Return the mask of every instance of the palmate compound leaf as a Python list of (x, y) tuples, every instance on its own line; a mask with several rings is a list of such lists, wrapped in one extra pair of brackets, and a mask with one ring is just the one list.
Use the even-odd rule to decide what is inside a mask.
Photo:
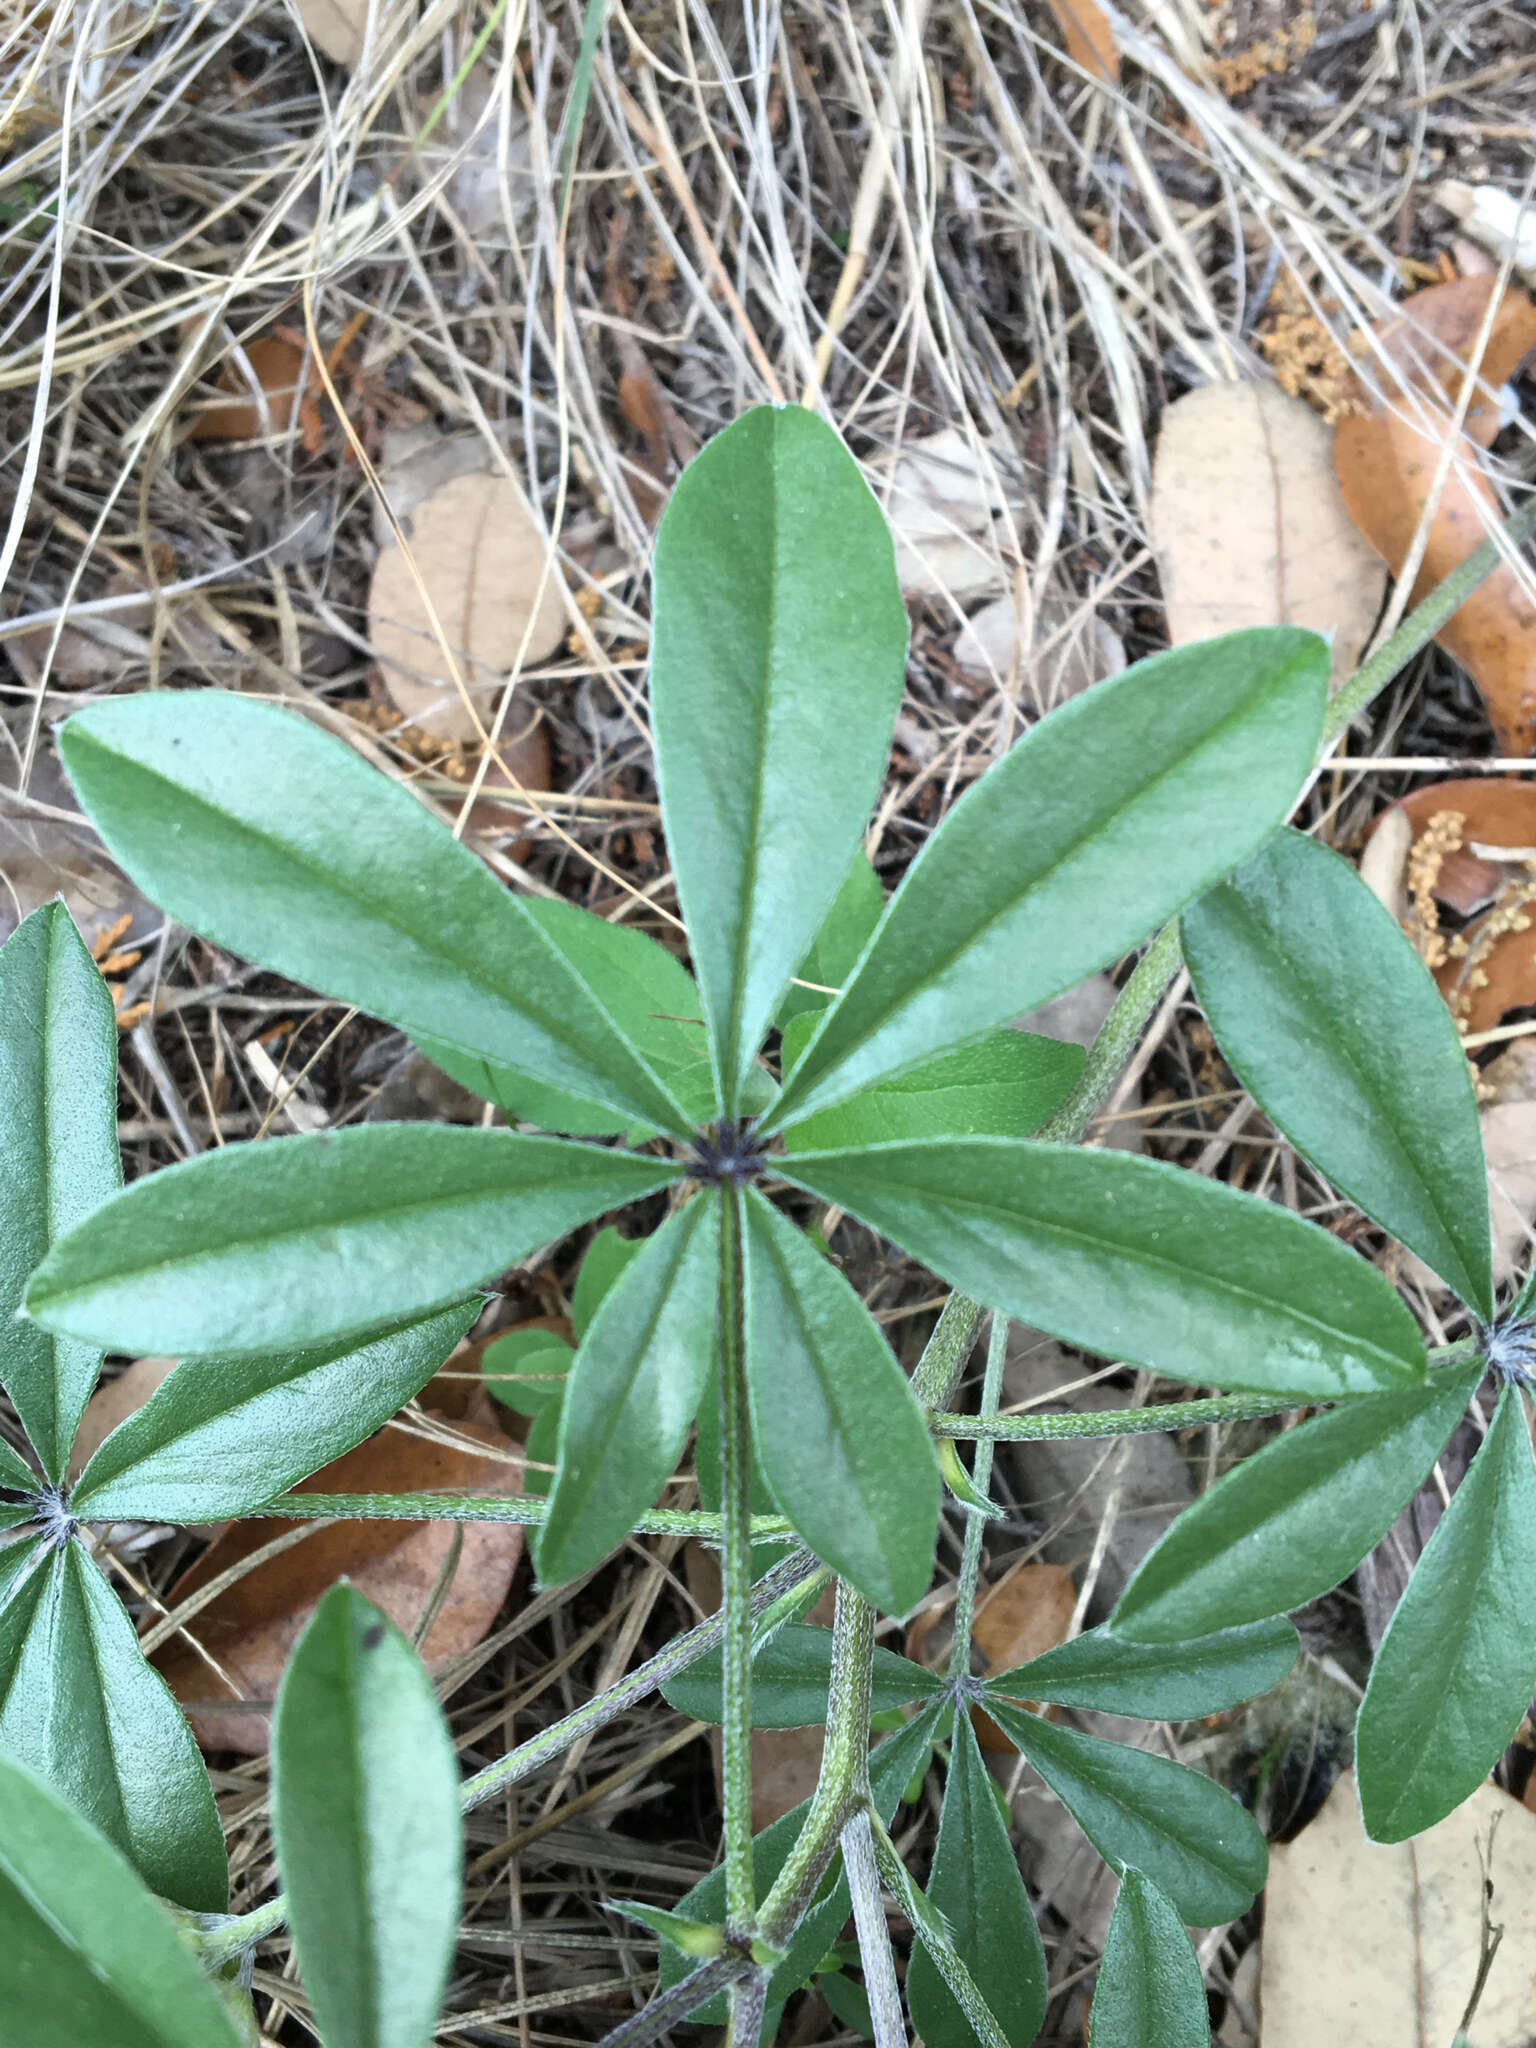
[(1287, 1431), (1222, 1478), (1181, 1515), (1139, 1566), (1110, 1618), (1114, 1632), (1135, 1640), (1169, 1643), (1295, 1610), (1340, 1583), (1384, 1534), (1429, 1472), (1471, 1399), (1484, 1369), (1481, 1361), (1436, 1370), (1423, 1387), (1352, 1401)]
[(219, 1995), (169, 1915), (114, 1847), (50, 1786), (11, 1758), (0, 1753), (0, 2040), (9, 2048), (246, 2048)]
[(780, 1002), (775, 1022), (785, 1029), (794, 1017), (826, 1008), (847, 981), (884, 913), (885, 899), (881, 882), (867, 855), (860, 847), (816, 935), (796, 970), (796, 978)]
[(60, 731), (59, 751), (83, 806), (114, 857), (146, 895), (192, 929), (243, 956), (397, 1024), (413, 1036), (440, 1040), (642, 1124), (686, 1135), (690, 1123), (562, 942), (563, 926), (584, 913), (536, 917), (406, 791), (369, 767), (342, 743), (295, 716), (223, 691), (141, 693), (99, 702), (74, 715)]
[(482, 1302), (476, 1298), (389, 1327), (363, 1344), (345, 1340), (324, 1348), (261, 1358), (202, 1358), (180, 1364), (144, 1405), (111, 1432), (87, 1464), (71, 1496), (72, 1510), (88, 1521), (142, 1520), (189, 1524), (239, 1516), (267, 1502), (363, 1441), (424, 1387), (480, 1314)]
[[(943, 1917), (950, 1939), (1011, 2048), (1025, 2048), (1039, 2030), (1046, 2008), (1047, 1972), (1041, 1940), (1002, 1815), (967, 1713), (952, 1716), (950, 1760), (937, 1842), (926, 1894), (930, 1905)], [(928, 2048), (978, 2048), (978, 2037), (926, 1948), (915, 1947), (907, 1975), (907, 1998), (913, 2022)]]
[(1281, 1208), (1173, 1166), (1120, 1153), (1022, 1140), (981, 1138), (884, 1144), (860, 1151), (797, 1153), (775, 1162), (785, 1178), (856, 1216), (960, 1289), (991, 1307), (1087, 1348), (1202, 1384), (1325, 1399), (1412, 1384), (1427, 1369), (1423, 1344), (1412, 1316), (1383, 1277), (1339, 1240)]
[(29, 1284), (27, 1310), (48, 1328), (140, 1353), (237, 1355), (313, 1346), (442, 1306), (578, 1224), (663, 1187), (683, 1170), (677, 1164), (554, 1138), (423, 1124), (379, 1125), (231, 1146), (141, 1179), (99, 1210), (53, 1251)]
[(847, 1280), (787, 1219), (750, 1186), (742, 1196), (741, 1225), (752, 1438), (767, 1483), (780, 1508), (809, 1547), (884, 1612), (903, 1613), (926, 1592), (931, 1575), (940, 1493), (937, 1459), (919, 1406), (884, 1337)]
[(1405, 934), (1348, 862), (1302, 833), (1277, 832), (1240, 870), (1201, 897), (1182, 919), (1183, 950), (1197, 994), (1226, 1059), (1278, 1128), (1352, 1201), (1428, 1263), (1485, 1320), (1493, 1313), (1489, 1212), (1478, 1113), (1465, 1054), (1446, 1004)]
[[(34, 910), (0, 949), (0, 1383), (9, 1394), (50, 1481), (62, 1480), (73, 1435), (100, 1368), (100, 1348), (19, 1318), (26, 1279), (56, 1241), (117, 1190), (121, 1181), (116, 1132), (116, 1030), (112, 999), (62, 900)], [(9, 1461), (0, 1484), (15, 1477)]]
[(802, 407), (758, 406), (709, 442), (680, 478), (658, 531), (653, 568), (651, 712), (668, 848), (692, 942), (724, 1114), (738, 1114), (741, 1089), (780, 1001), (833, 903), (878, 794), (902, 687), (907, 631), (889, 530), (855, 463), (831, 428)]
[(1170, 1903), (1144, 1874), (1129, 1868), (1124, 1871), (1103, 1954), (1090, 2017), (1089, 2048), (1209, 2048), (1210, 2030), (1201, 1970), (1183, 1925)]
[(601, 1299), (568, 1375), (559, 1421), (557, 1475), (550, 1496), (549, 1518), (537, 1535), (536, 1560), (543, 1583), (562, 1583), (592, 1568), (624, 1539), (638, 1515), (651, 1507), (677, 1460), (709, 1379), (720, 1311), (720, 1200), (717, 1193), (693, 1198), (644, 1243)]
[(457, 1757), (427, 1671), (401, 1632), (354, 1588), (342, 1582), (325, 1595), (294, 1651), (278, 1694), (273, 1731), (273, 1828), (299, 1964), (327, 2048), (429, 2048), (447, 1976), (459, 1917), (462, 1842)]
[(132, 1623), (79, 1541), (42, 1550), (28, 1575), (13, 1583), (0, 1616), (0, 1752), (36, 1771), (130, 1859), (153, 1891), (193, 1910), (221, 1912), (227, 1903), (227, 1873), (222, 1832), (205, 1768), (188, 1726), (165, 1684), (143, 1659)]
[(1327, 646), (1318, 636), (1289, 627), (1242, 632), (1154, 656), (1071, 701), (1038, 723), (954, 806), (914, 862), (840, 1000), (831, 1006), (767, 1121), (777, 1129), (1001, 1024), (1048, 999), (1115, 958), (1252, 852), (1283, 820), (1316, 756), (1329, 666)]
[(1070, 1730), (988, 1695), (987, 1711), (1065, 1806), (1105, 1860), (1117, 1867), (1135, 1866), (1152, 1878), (1186, 1924), (1220, 1925), (1245, 1911), (1264, 1882), (1268, 1856), (1263, 1835), (1248, 1811), (1211, 1779), (1164, 1757)]
[(1356, 1728), (1356, 1764), (1362, 1813), (1372, 1840), (1398, 1843), (1433, 1826), (1473, 1793), (1497, 1763), (1528, 1710), (1536, 1687), (1536, 1634), (1530, 1619), (1531, 1588), (1536, 1582), (1536, 1479), (1524, 1406), (1518, 1386), (1505, 1385), (1488, 1434), (1414, 1570), (1378, 1650)]
[[(775, 1967), (768, 1988), (768, 2016), (761, 2033), (763, 2042), (772, 2041), (777, 2014), (786, 1999), (808, 1980), (850, 1916), (850, 1895), (839, 1856), (811, 1907), (787, 1943), (782, 1961)], [(910, 1779), (925, 1767), (941, 1722), (942, 1705), (933, 1701), (903, 1727), (881, 1740), (870, 1753), (871, 1804), (888, 1825)], [(806, 1801), (753, 1838), (753, 1865), (756, 1896), (763, 1899), (778, 1875), (805, 1822), (811, 1803)], [(718, 1866), (676, 1903), (676, 1912), (684, 1918), (711, 1925), (722, 1924), (725, 1914), (724, 1866)], [(659, 1956), (662, 1988), (678, 1983), (697, 1963), (663, 1939)], [(723, 1994), (695, 2008), (690, 2017), (695, 2024), (723, 2022), (727, 2012)]]

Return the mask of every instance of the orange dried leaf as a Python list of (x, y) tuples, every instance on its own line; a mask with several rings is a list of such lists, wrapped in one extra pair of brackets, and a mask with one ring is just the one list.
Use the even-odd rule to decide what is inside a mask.
[(1109, 83), (1117, 83), (1120, 76), (1119, 53), (1109, 21), (1095, 0), (1047, 0), (1050, 10), (1060, 28), (1065, 54), (1086, 72)]
[(302, 349), (281, 336), (264, 336), (244, 345), (243, 353), (265, 401), (259, 405), (252, 396), (249, 379), (243, 366), (233, 360), (222, 365), (218, 379), (219, 388), (236, 395), (234, 402), (200, 408), (188, 433), (191, 440), (243, 440), (285, 432), (304, 391), (304, 357)]
[[(1493, 281), (1470, 277), (1420, 293), (1379, 334), (1411, 388), (1370, 398), (1370, 411), (1341, 420), (1335, 434), (1335, 462), (1346, 505), (1361, 531), (1396, 574), (1406, 560), (1455, 428), (1451, 406), (1465, 349), (1474, 345)], [(1501, 752), (1526, 754), (1536, 750), (1536, 608), (1514, 570), (1501, 566), (1458, 610), (1436, 638), (1472, 676), (1484, 698)], [(1438, 495), (1410, 601), (1416, 604), (1467, 558), (1501, 521), (1496, 497), (1479, 463), (1475, 445), (1497, 430), (1492, 393), (1482, 393), (1468, 409), (1468, 433), (1458, 436)], [(1483, 360), (1483, 381), (1501, 380), (1536, 340), (1536, 309), (1523, 293), (1509, 292), (1494, 318), (1492, 345)], [(1431, 336), (1454, 352), (1454, 360), (1432, 345)]]

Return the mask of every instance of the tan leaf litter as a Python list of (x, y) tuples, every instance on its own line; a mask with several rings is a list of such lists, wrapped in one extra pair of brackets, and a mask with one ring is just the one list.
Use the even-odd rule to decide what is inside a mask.
[(966, 672), (1014, 686), (1043, 713), (1126, 667), (1127, 659), (1121, 636), (1086, 603), (1060, 592), (1048, 591), (1031, 613), (1027, 639), (1016, 598), (1010, 594), (989, 602), (967, 620), (956, 639), (953, 657)]
[(517, 665), (532, 666), (552, 656), (564, 637), (566, 619), (558, 568), (545, 569), (548, 546), (508, 477), (482, 470), (452, 477), (420, 500), (402, 522), (409, 551), (392, 541), (379, 554), (369, 594), (369, 633), (386, 688), (399, 709), (424, 731), (461, 742), (476, 738), (476, 721), (456, 685), (433, 623), (433, 611), (484, 724), (490, 725), (497, 695)]
[(1175, 646), (1242, 628), (1294, 623), (1331, 636), (1335, 684), (1355, 668), (1380, 608), (1385, 581), (1381, 561), (1351, 522), (1335, 473), (1330, 430), (1309, 405), (1269, 383), (1219, 383), (1203, 386), (1174, 401), (1164, 412), (1154, 460), (1150, 520), (1167, 609), (1169, 638)]
[(173, 1370), (177, 1360), (149, 1356), (132, 1362), (119, 1376), (97, 1388), (86, 1405), (69, 1456), (67, 1477), (72, 1485), (98, 1447), (117, 1426), (139, 1410)]
[(1262, 2048), (1316, 2048), (1334, 2042), (1353, 2048), (1451, 2048), (1478, 1970), (1483, 1872), (1478, 1853), (1491, 1851), (1492, 1919), (1506, 1930), (1469, 2034), (1476, 2048), (1529, 2048), (1536, 2035), (1536, 1817), (1499, 1788), (1486, 1784), (1445, 1821), (1409, 1842), (1391, 1846), (1373, 1845), (1364, 1834), (1353, 1775), (1343, 1775), (1318, 1816), (1292, 1842), (1272, 1845), (1265, 1908), (1261, 1980)]
[(902, 589), (909, 594), (966, 598), (1002, 589), (1009, 579), (1008, 556), (1016, 560), (1017, 540), (1001, 480), (1006, 456), (978, 449), (960, 429), (950, 426), (928, 437), (906, 443), (891, 472), (886, 512), (895, 537), (897, 570)]

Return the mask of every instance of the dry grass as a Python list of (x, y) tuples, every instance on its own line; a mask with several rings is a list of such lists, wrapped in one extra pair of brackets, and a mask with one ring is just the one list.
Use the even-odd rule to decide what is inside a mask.
[[(363, 60), (345, 70), (316, 60), (287, 10), (226, 0), (148, 9), (125, 0), (11, 4), (0, 191), (10, 221), (1, 250), (9, 675), (0, 685), (1, 825), (41, 847), (44, 874), (66, 861), (74, 807), (50, 760), (49, 725), (99, 689), (215, 685), (302, 707), (412, 786), (507, 877), (667, 935), (675, 910), (657, 823), (645, 724), (646, 558), (659, 494), (690, 449), (754, 400), (803, 397), (824, 406), (880, 481), (903, 446), (954, 426), (997, 499), (991, 587), (1040, 623), (1033, 660), (979, 681), (952, 657), (963, 604), (941, 588), (917, 607), (908, 700), (870, 850), (892, 882), (950, 801), (1042, 708), (1047, 645), (1090, 617), (1115, 629), (1133, 657), (1163, 645), (1162, 607), (1145, 525), (1151, 443), (1160, 406), (1196, 381), (1257, 374), (1279, 278), (1337, 339), (1366, 322), (1449, 241), (1433, 175), (1523, 186), (1536, 99), (1536, 32), (1526, 9), (1494, 0), (1320, 6), (1308, 54), (1234, 102), (1210, 68), (1291, 28), (1278, 0), (1152, 0), (1112, 11), (1126, 75), (1116, 90), (1062, 59), (1047, 10), (1015, 0), (612, 7), (598, 49), (567, 211), (559, 203), (580, 8), (380, 0)], [(652, 1946), (598, 1903), (627, 1894), (670, 1904), (712, 1860), (717, 1819), (706, 1745), (661, 1707), (598, 1735), (568, 1769), (473, 1817), (464, 1932), (442, 2040), (533, 2043), (594, 2039), (648, 1988)], [(544, 720), (554, 765), (536, 816), (470, 814), (484, 753), (446, 754), (392, 718), (371, 668), (364, 606), (375, 545), (373, 472), (390, 427), (417, 421), (476, 434), (540, 520), (570, 599), (568, 641), (552, 663), (514, 675), (488, 723), (494, 736)], [(123, 1000), (152, 1006), (124, 1036), (123, 1140), (131, 1174), (274, 1124), (293, 1088), (332, 1125), (359, 1118), (399, 1079), (399, 1042), (149, 919)], [(588, 1584), (535, 1598), (524, 1570), (500, 1628), (442, 1687), (471, 1766), (578, 1702), (692, 1611), (674, 1547), (634, 1545)], [(1348, 1213), (1238, 1096), (1177, 991), (1145, 1052), (1147, 1106), (1109, 1105), (1155, 1149), (1340, 1225)], [(1491, 751), (1468, 683), (1435, 654), (1402, 679), (1354, 751), (1409, 766), (1337, 769), (1318, 787), (1315, 820), (1341, 846), (1425, 763)], [(186, 437), (247, 343), (278, 325), (300, 337), (322, 389), (311, 414), (238, 445)], [(270, 1879), (262, 1765), (216, 1774), (243, 1905)], [(850, 1232), (843, 1242), (908, 1357), (928, 1327), (931, 1285)], [(1057, 1998), (1044, 2040), (1079, 2040), (1089, 1943), (1054, 1910), (1045, 1925)], [(281, 1939), (262, 1952), (256, 2003), (273, 2042), (312, 2039)], [(558, 1305), (569, 1262), (509, 1277), (502, 1319)], [(162, 1592), (186, 1547), (179, 1538), (135, 1561)], [(1040, 1523), (1015, 1518), (992, 1549), (999, 1564), (1041, 1538)], [(1203, 1949), (1217, 1991), (1237, 1951), (1219, 1931)], [(277, 1024), (275, 1089), (245, 1048)], [(834, 2031), (823, 2006), (790, 2013), (799, 2042)], [(1531, 475), (1530, 440), (1513, 437), (1510, 475)], [(443, 100), (483, 36), (469, 86)], [(920, 1857), (932, 1801), (910, 1815)]]

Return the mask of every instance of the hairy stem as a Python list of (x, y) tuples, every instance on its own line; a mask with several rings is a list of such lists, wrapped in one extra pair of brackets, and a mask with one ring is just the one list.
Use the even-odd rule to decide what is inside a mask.
[(723, 1193), (719, 1357), (723, 1530), (721, 1548), (723, 1636), (722, 1724), (722, 1777), (728, 1934), (739, 1939), (752, 1933), (755, 1903), (751, 1816), (751, 1703), (752, 1685), (750, 1489), (751, 1471), (745, 1361), (744, 1295), (741, 1270), (742, 1234), (741, 1191), (730, 1188)]
[[(539, 1526), (548, 1518), (549, 1504), (544, 1498), (420, 1493), (380, 1494), (325, 1494), (304, 1492), (284, 1494), (259, 1507), (245, 1511), (235, 1519), (281, 1518), (299, 1520), (336, 1519), (377, 1519), (417, 1521), (505, 1522)], [(720, 1542), (724, 1532), (723, 1517), (711, 1512), (656, 1510), (639, 1515), (630, 1533), (691, 1536), (707, 1542)], [(751, 1541), (794, 1541), (793, 1532), (786, 1518), (775, 1516), (751, 1517), (747, 1529)]]
[(851, 1812), (868, 1797), (868, 1750), (875, 1613), (850, 1585), (839, 1579), (829, 1686), (828, 1719), (818, 1784), (804, 1826), (763, 1904), (759, 1925), (763, 1938), (775, 1947), (782, 1946), (813, 1899)]
[(869, 1819), (873, 1851), (879, 1873), (905, 1914), (962, 2010), (982, 2048), (1011, 2048), (1006, 2036), (953, 1945), (937, 1912), (932, 1908), (907, 1871), (878, 1815), (870, 1812)]
[[(729, 1986), (734, 1991), (749, 1974), (761, 1975), (748, 1956), (729, 1951), (700, 1965), (676, 1985), (652, 1997), (643, 2008), (603, 2037), (598, 2048), (649, 2048), (699, 2005)], [(754, 2048), (755, 2036), (745, 2048)]]
[[(1001, 1441), (1044, 1441), (1074, 1438), (1097, 1438), (1177, 1430), (1190, 1427), (1255, 1419), (1319, 1405), (1315, 1396), (1234, 1394), (1131, 1410), (979, 1416), (944, 1413), (930, 1415), (930, 1428), (935, 1436), (986, 1443)], [(975, 1479), (979, 1489), (983, 1483), (979, 1454)]]
[(984, 1311), (980, 1304), (956, 1292), (948, 1298), (911, 1379), (914, 1393), (925, 1407), (941, 1408), (952, 1396), (969, 1358)]
[(906, 2048), (906, 2030), (874, 1853), (868, 1809), (861, 1806), (843, 1828), (841, 1843), (870, 2010), (875, 2048)]
[[(977, 1508), (968, 1511), (953, 1617), (953, 1638), (948, 1667), (951, 1674), (969, 1675), (971, 1635), (986, 1515)], [(995, 1419), (1001, 1392), (1009, 1319), (993, 1314), (978, 1421), (983, 1424)], [(976, 1493), (987, 1496), (993, 1459), (993, 1438), (984, 1436), (978, 1438), (971, 1477)]]

